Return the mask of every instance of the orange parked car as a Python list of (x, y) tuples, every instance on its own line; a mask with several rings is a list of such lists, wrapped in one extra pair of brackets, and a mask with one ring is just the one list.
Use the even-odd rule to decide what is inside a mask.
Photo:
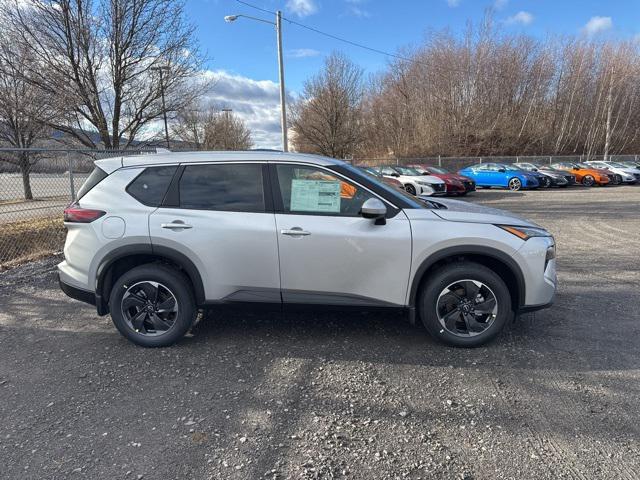
[(584, 167), (572, 162), (559, 162), (551, 165), (552, 168), (569, 172), (576, 177), (576, 182), (586, 186), (600, 185), (603, 186), (609, 184), (611, 180), (610, 176), (604, 171), (600, 169)]

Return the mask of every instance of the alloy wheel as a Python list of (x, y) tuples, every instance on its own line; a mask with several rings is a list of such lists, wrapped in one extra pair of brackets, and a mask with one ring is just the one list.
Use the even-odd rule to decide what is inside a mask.
[(133, 330), (139, 334), (147, 336), (157, 336), (165, 334), (174, 326), (178, 313), (178, 305), (175, 295), (164, 285), (158, 282), (150, 281), (142, 281), (128, 287), (121, 301), (122, 312), (127, 325)]
[(508, 185), (510, 190), (515, 191), (516, 191), (520, 190), (522, 186), (522, 182), (517, 178), (513, 178), (509, 181)]
[(595, 181), (595, 179), (590, 175), (588, 175), (583, 178), (583, 185), (590, 187), (594, 185)]
[(494, 292), (484, 283), (476, 280), (466, 279), (452, 283), (442, 290), (438, 297), (436, 304), (436, 311), (441, 327), (453, 335), (461, 337), (473, 337), (481, 334), (493, 324), (498, 314), (498, 303)]
[(416, 191), (415, 187), (412, 186), (414, 185), (407, 184), (405, 188), (408, 193), (415, 196), (416, 195)]

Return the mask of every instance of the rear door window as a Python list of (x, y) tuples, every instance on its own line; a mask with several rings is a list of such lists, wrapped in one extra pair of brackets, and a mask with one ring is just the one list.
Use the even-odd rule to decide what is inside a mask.
[(137, 200), (145, 205), (155, 207), (160, 206), (178, 166), (161, 166), (159, 167), (147, 167), (127, 188), (127, 192)]
[(192, 209), (244, 212), (266, 212), (262, 170), (262, 164), (249, 164), (220, 164), (190, 165), (186, 166), (180, 180), (179, 186), (180, 192), (180, 208)]

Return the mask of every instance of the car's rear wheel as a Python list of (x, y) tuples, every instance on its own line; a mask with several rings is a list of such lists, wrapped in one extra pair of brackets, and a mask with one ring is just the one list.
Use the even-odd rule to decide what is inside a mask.
[(196, 307), (188, 278), (181, 272), (171, 267), (160, 264), (147, 264), (132, 269), (121, 276), (113, 286), (110, 297), (109, 306), (113, 323), (122, 335), (132, 342), (145, 347), (162, 347), (171, 345), (183, 337), (192, 326), (196, 313)]
[(405, 186), (405, 190), (410, 194), (415, 196), (417, 192), (414, 186), (410, 184), (408, 184)]
[(471, 262), (460, 262), (444, 266), (429, 276), (420, 297), (419, 308), (420, 317), (427, 331), (435, 338), (447, 344), (454, 346), (474, 347), (484, 344), (495, 338), (502, 330), (509, 319), (513, 316), (510, 293), (503, 280), (492, 270), (482, 265)]
[(519, 191), (522, 187), (522, 183), (520, 179), (516, 177), (509, 179), (508, 186), (508, 188), (512, 191)]
[(585, 186), (590, 187), (594, 185), (595, 184), (595, 180), (593, 176), (589, 175), (587, 175), (583, 177), (582, 184)]

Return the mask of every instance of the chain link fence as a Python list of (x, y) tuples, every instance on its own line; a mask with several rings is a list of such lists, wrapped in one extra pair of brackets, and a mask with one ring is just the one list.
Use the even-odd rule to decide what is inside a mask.
[[(399, 158), (395, 157), (381, 158), (368, 158), (352, 159), (354, 165), (372, 166), (387, 165), (393, 164), (398, 165), (426, 165), (443, 167), (452, 172), (456, 172), (459, 170), (468, 166), (480, 163), (497, 163), (512, 164), (522, 162), (526, 162), (538, 164), (550, 164), (558, 162), (578, 162), (604, 160), (605, 156), (588, 156), (584, 155), (562, 156), (489, 156), (467, 157), (445, 157), (439, 156), (412, 158)], [(640, 155), (608, 155), (608, 160), (614, 162), (623, 161), (640, 162)]]
[(117, 156), (153, 153), (156, 149), (145, 149), (121, 151), (106, 150), (58, 149), (33, 148), (29, 149), (0, 148), (0, 270), (8, 268), (13, 265), (62, 250), (64, 244), (65, 232), (62, 219), (62, 213), (65, 207), (74, 200), (76, 193), (93, 169), (95, 160)]

